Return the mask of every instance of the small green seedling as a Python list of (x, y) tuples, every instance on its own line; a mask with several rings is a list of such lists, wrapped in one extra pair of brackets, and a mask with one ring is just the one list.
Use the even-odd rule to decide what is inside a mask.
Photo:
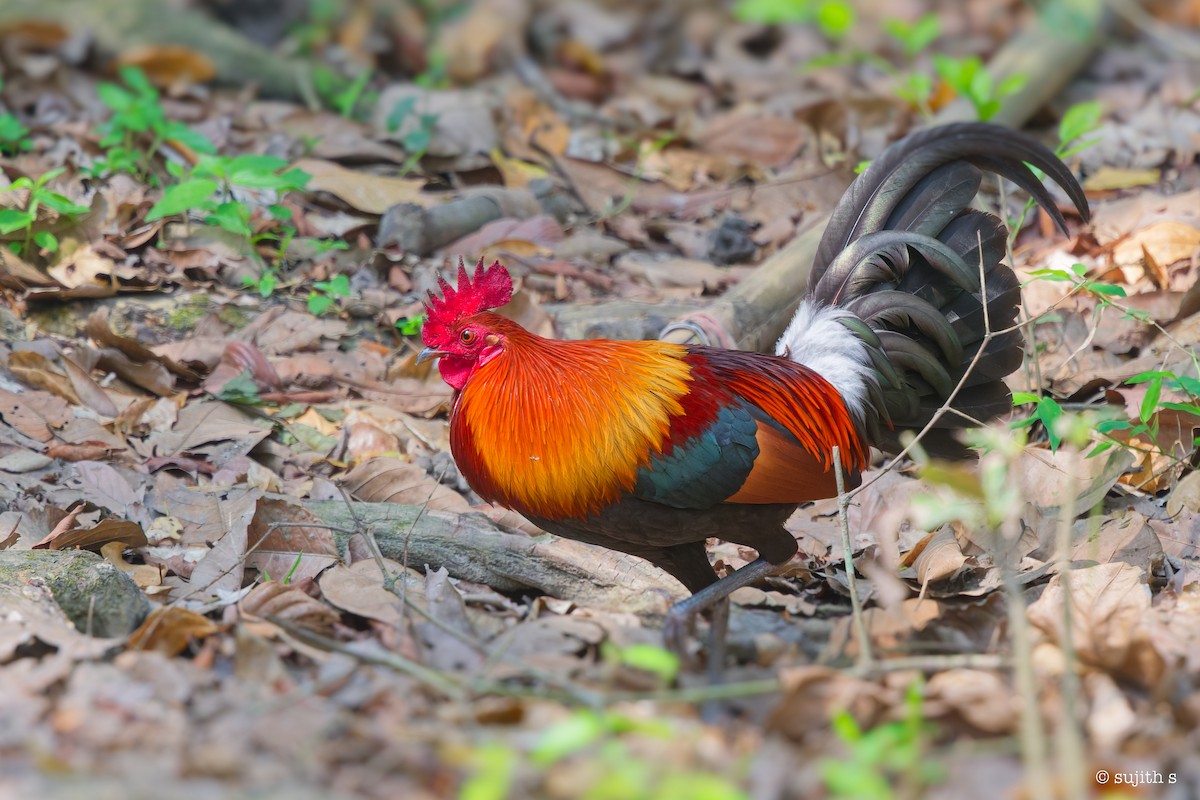
[(309, 295), (307, 303), (310, 313), (320, 317), (334, 306), (338, 298), (345, 298), (350, 296), (350, 285), (348, 276), (344, 274), (339, 274), (327, 281), (318, 281), (314, 283), (313, 288)]
[(398, 131), (407, 119), (415, 114), (417, 125), (401, 137), (401, 145), (409, 155), (401, 168), (401, 174), (407, 174), (412, 171), (426, 154), (432, 142), (432, 137), (439, 118), (437, 114), (423, 113), (416, 113), (417, 96), (409, 96), (401, 99), (393, 107), (387, 119), (387, 129), (392, 133)]
[(936, 14), (930, 13), (923, 16), (911, 23), (897, 18), (886, 19), (883, 23), (883, 28), (900, 46), (905, 58), (910, 61), (923, 51), (940, 36), (940, 21)]
[(59, 243), (57, 237), (48, 230), (35, 231), (39, 208), (45, 207), (71, 220), (88, 212), (90, 208), (75, 203), (63, 195), (49, 189), (47, 184), (65, 171), (62, 167), (43, 174), (36, 181), (24, 176), (12, 181), (7, 191), (29, 190), (29, 195), (24, 209), (5, 208), (0, 210), (0, 237), (20, 231), (24, 231), (23, 240), (10, 245), (15, 252), (28, 254), (34, 246), (46, 253), (57, 252)]
[[(13, 113), (9, 112), (0, 113), (0, 155), (12, 156), (32, 148), (33, 144), (28, 138), (29, 131)], [(3, 80), (0, 78), (0, 90), (3, 90)]]
[(853, 798), (857, 800), (890, 800), (894, 798), (923, 796), (927, 788), (942, 779), (943, 770), (926, 756), (933, 727), (924, 719), (921, 692), (921, 681), (912, 684), (906, 693), (904, 720), (879, 725), (864, 731), (847, 711), (838, 711), (833, 718), (833, 731), (849, 751), (848, 758), (840, 760), (827, 759), (821, 763), (821, 772), (830, 796), (834, 798)]
[(935, 71), (957, 94), (971, 103), (981, 121), (990, 120), (1002, 107), (1001, 99), (1019, 91), (1026, 81), (1026, 76), (1019, 74), (1010, 75), (997, 85), (978, 56), (955, 58), (942, 55), (934, 55)]
[(840, 41), (854, 28), (857, 16), (852, 4), (846, 0), (739, 0), (732, 9), (736, 18), (742, 21), (776, 25), (794, 23), (812, 23), (828, 38), (834, 41)]
[(102, 136), (99, 144), (107, 152), (89, 170), (95, 174), (101, 175), (124, 172), (155, 182), (159, 180), (154, 165), (154, 158), (161, 144), (168, 141), (176, 142), (198, 153), (211, 154), (216, 150), (209, 140), (180, 121), (168, 119), (158, 92), (140, 69), (126, 65), (118, 71), (124, 86), (107, 82), (99, 84), (97, 90), (100, 100), (113, 111), (110, 117), (100, 128)]
[(395, 326), (399, 333), (404, 336), (414, 336), (419, 334), (426, 318), (424, 314), (418, 314), (413, 316), (400, 319), (395, 322)]

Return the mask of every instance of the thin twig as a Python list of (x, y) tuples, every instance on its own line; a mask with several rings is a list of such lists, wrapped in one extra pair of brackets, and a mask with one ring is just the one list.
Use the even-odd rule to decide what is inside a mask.
[(1062, 594), (1062, 632), (1060, 644), (1064, 666), (1061, 682), (1063, 711), (1058, 728), (1059, 755), (1061, 772), (1064, 776), (1067, 796), (1073, 800), (1081, 800), (1086, 796), (1084, 744), (1078, 718), (1080, 689), (1073, 638), (1071, 575), (1073, 529), (1079, 486), (1080, 453), (1073, 446), (1069, 452), (1070, 460), (1066, 468), (1067, 480), (1059, 512), (1060, 518), (1057, 532), (1056, 557)]
[(870, 666), (873, 660), (870, 638), (857, 589), (857, 583), (847, 511), (849, 500), (845, 489), (844, 474), (839, 447), (835, 445), (832, 449), (832, 458), (838, 494), (838, 513), (843, 545), (843, 553), (852, 610), (852, 620), (858, 640), (859, 650), (856, 661), (858, 667), (864, 669)]

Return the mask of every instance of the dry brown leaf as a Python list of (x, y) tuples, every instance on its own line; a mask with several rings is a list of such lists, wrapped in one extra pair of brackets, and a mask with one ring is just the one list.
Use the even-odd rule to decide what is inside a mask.
[(952, 669), (936, 673), (930, 677), (926, 685), (926, 703), (934, 707), (944, 705), (977, 730), (990, 735), (1001, 735), (1014, 731), (1019, 715), (1019, 700), (1007, 682), (995, 673), (966, 669)]
[(555, 244), (563, 239), (563, 229), (553, 217), (542, 214), (525, 219), (505, 218), (488, 222), (476, 231), (446, 246), (444, 250), (450, 253), (474, 253), (487, 262), (501, 259), (505, 253), (525, 258), (549, 254)]
[(119, 410), (104, 390), (92, 378), (89, 372), (76, 363), (73, 359), (65, 355), (60, 355), (59, 362), (66, 373), (77, 395), (84, 406), (104, 417), (113, 418), (117, 416)]
[(1089, 510), (1099, 502), (1134, 462), (1136, 454), (1125, 448), (1113, 448), (1106, 457), (1084, 459), (1065, 449), (1054, 452), (1045, 449), (1030, 447), (1022, 454), (1016, 471), (1020, 478), (1023, 495), (1031, 502), (1042, 508), (1058, 507), (1063, 501), (1066, 487), (1072, 482), (1069, 470), (1075, 469), (1077, 492), (1076, 508), (1080, 511)]
[(70, 529), (83, 506), (75, 509), (55, 527), (55, 531), (33, 546), (33, 549), (46, 549), (57, 550), (77, 548), (100, 552), (104, 546), (110, 543), (117, 543), (124, 547), (135, 548), (147, 546), (148, 542), (141, 526), (129, 520), (117, 519), (109, 519), (103, 520), (93, 527)]
[(59, 283), (6, 248), (0, 248), (0, 284), (14, 290), (24, 289), (28, 286), (58, 287)]
[(377, 562), (372, 559), (357, 562), (349, 567), (337, 565), (323, 573), (318, 581), (323, 595), (327, 601), (344, 611), (391, 626), (400, 625), (404, 618), (403, 604), (399, 592), (404, 592), (415, 603), (424, 604), (425, 579), (419, 572), (387, 559), (382, 559), (390, 576), (403, 576), (396, 588), (396, 593), (384, 587), (384, 579)]
[(922, 594), (930, 583), (953, 578), (965, 564), (966, 560), (959, 543), (952, 530), (948, 526), (941, 529), (930, 538), (913, 562), (913, 569), (922, 588)]
[(82, 444), (78, 445), (55, 444), (46, 449), (46, 455), (51, 458), (67, 462), (96, 461), (106, 459), (112, 453), (111, 448), (105, 445)]
[(294, 585), (285, 584), (277, 580), (257, 584), (238, 605), (243, 614), (262, 619), (273, 616), (320, 633), (329, 633), (340, 616), (330, 607), (311, 597)]
[[(1151, 595), (1141, 570), (1128, 564), (1117, 562), (1070, 571), (1070, 610), (1074, 650), (1084, 663), (1136, 681), (1143, 686), (1155, 686), (1167, 667), (1163, 658), (1148, 640), (1143, 626), (1151, 608)], [(1065, 594), (1061, 574), (1052, 579), (1039, 599), (1029, 606), (1028, 618), (1056, 644), (1062, 645)]]
[(1178, 517), (1185, 509), (1195, 513), (1200, 512), (1200, 471), (1193, 471), (1179, 480), (1175, 487), (1168, 496), (1166, 503), (1166, 511), (1170, 517)]
[(469, 509), (469, 504), (462, 496), (431, 478), (423, 468), (392, 458), (375, 458), (360, 464), (342, 477), (340, 482), (355, 498), (368, 502), (401, 503), (426, 506), (432, 509), (463, 511)]
[(1104, 166), (1083, 180), (1083, 189), (1088, 192), (1100, 192), (1154, 185), (1158, 184), (1161, 179), (1161, 171), (1155, 168), (1145, 169)]
[(297, 581), (315, 576), (340, 560), (340, 555), (330, 530), (299, 505), (285, 500), (260, 499), (249, 527), (246, 564), (277, 580)]
[(53, 369), (52, 365), (46, 357), (37, 352), (26, 350), (11, 353), (7, 365), (9, 370), (23, 382), (32, 387), (43, 389), (75, 405), (83, 405), (70, 379)]
[(322, 191), (334, 195), (355, 209), (372, 214), (382, 214), (395, 205), (407, 202), (427, 207), (436, 203), (435, 197), (422, 193), (426, 180), (380, 175), (346, 168), (329, 161), (313, 159), (302, 159), (292, 165), (312, 176), (306, 188), (310, 191)]
[(69, 510), (58, 522), (53, 529), (41, 540), (33, 545), (32, 549), (59, 549), (51, 547), (51, 543), (56, 539), (68, 533), (73, 527), (78, 516), (82, 513), (84, 506), (81, 504)]
[(1165, 220), (1149, 225), (1117, 243), (1113, 249), (1113, 260), (1117, 265), (1138, 264), (1145, 257), (1151, 258), (1163, 269), (1185, 259), (1191, 258), (1200, 248), (1200, 229), (1190, 224), (1173, 220)]
[(108, 320), (108, 310), (100, 307), (88, 319), (86, 334), (100, 347), (118, 350), (131, 361), (138, 364), (149, 363), (159, 364), (173, 374), (192, 382), (200, 380), (200, 375), (189, 365), (156, 353), (133, 338), (118, 334), (112, 330)]
[(130, 442), (144, 456), (174, 456), (186, 453), (218, 455), (223, 458), (246, 454), (271, 433), (271, 425), (262, 419), (223, 402), (211, 401), (191, 401), (181, 409), (176, 423), (170, 431), (155, 432), (151, 437)]
[(113, 541), (99, 547), (102, 556), (120, 571), (130, 576), (139, 587), (144, 589), (162, 585), (162, 571), (160, 566), (149, 564), (136, 565), (128, 563), (124, 558), (124, 551), (128, 545), (118, 541)]
[[(193, 593), (201, 597), (216, 595), (224, 599), (235, 600), (237, 592), (242, 588), (248, 541), (248, 530), (256, 512), (261, 491), (252, 490), (232, 494), (227, 501), (217, 496), (215, 508), (205, 508), (215, 518), (206, 520), (224, 534), (218, 534), (214, 545), (196, 564), (189, 575)], [(184, 522), (190, 521), (185, 518), (183, 509), (173, 507)]]
[(180, 607), (170, 606), (154, 610), (134, 633), (130, 637), (128, 645), (133, 650), (153, 650), (172, 657), (181, 654), (193, 641), (213, 635), (220, 630), (220, 626), (198, 613)]
[(885, 689), (876, 683), (852, 677), (840, 671), (825, 666), (804, 666), (782, 670), (778, 676), (783, 689), (782, 697), (767, 722), (767, 728), (781, 733), (793, 739), (800, 740), (811, 734), (827, 735), (828, 720), (835, 712), (844, 710), (850, 713), (863, 729), (872, 727), (886, 709), (894, 704)]
[(749, 108), (744, 108), (711, 117), (697, 140), (698, 147), (705, 152), (742, 162), (752, 166), (771, 167), (782, 167), (793, 159), (808, 138), (808, 129), (789, 118)]
[(49, 442), (53, 437), (50, 427), (59, 428), (68, 423), (68, 405), (60, 398), (46, 392), (37, 391), (15, 394), (0, 388), (0, 417), (8, 425), (36, 442)]
[(182, 45), (168, 44), (157, 44), (127, 50), (118, 56), (117, 63), (122, 66), (134, 66), (140, 68), (151, 82), (163, 89), (177, 89), (191, 84), (208, 82), (216, 76), (216, 69), (211, 59), (204, 53)]
[(401, 452), (400, 440), (394, 435), (368, 422), (356, 422), (345, 427), (345, 458), (353, 464), (373, 458), (396, 454)]

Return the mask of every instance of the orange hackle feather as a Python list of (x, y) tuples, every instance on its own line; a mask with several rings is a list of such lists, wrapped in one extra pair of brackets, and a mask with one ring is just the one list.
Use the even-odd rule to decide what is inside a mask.
[(659, 342), (563, 341), (543, 339), (496, 315), (486, 313), (488, 327), (506, 336), (504, 352), (479, 367), (455, 402), (450, 440), (457, 463), (481, 496), (521, 512), (549, 518), (586, 517), (633, 489), (638, 470), (660, 451), (669, 434), (672, 416), (682, 412), (680, 400), (687, 392), (690, 375), (683, 346)]
[(760, 458), (739, 495), (712, 500), (748, 503), (796, 502), (821, 497), (833, 478), (829, 470), (831, 446), (840, 444), (847, 470), (856, 471), (865, 463), (865, 447), (835, 389), (809, 369), (772, 357), (688, 347), (655, 341), (557, 341), (537, 336), (490, 312), (477, 317), (506, 340), (503, 352), (481, 365), (455, 400), (451, 429), (451, 448), (465, 476), (482, 497), (527, 514), (550, 519), (585, 518), (632, 491), (638, 471), (685, 436), (698, 432), (688, 413), (704, 409), (706, 425), (712, 414), (691, 392), (702, 388), (706, 404), (739, 396), (761, 408), (796, 439), (760, 426)]

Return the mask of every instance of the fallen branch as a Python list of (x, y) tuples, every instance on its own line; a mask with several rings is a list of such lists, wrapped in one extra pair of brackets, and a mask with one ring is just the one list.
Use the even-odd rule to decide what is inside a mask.
[(88, 32), (107, 56), (116, 56), (139, 47), (181, 45), (207, 56), (213, 63), (218, 81), (233, 86), (256, 83), (264, 95), (288, 99), (301, 99), (301, 86), (311, 82), (312, 65), (302, 60), (285, 58), (251, 41), (232, 28), (205, 13), (186, 7), (174, 7), (165, 13), (162, 0), (5, 0), (0, 6), (0, 26), (42, 20), (63, 26), (76, 32)]
[(445, 568), (455, 577), (491, 586), (500, 591), (532, 590), (586, 606), (661, 617), (684, 590), (667, 575), (640, 558), (570, 540), (546, 535), (536, 537), (510, 532), (481, 514), (422, 510), (420, 506), (382, 503), (347, 503), (334, 501), (305, 504), (305, 508), (331, 528), (339, 549), (345, 549), (353, 531), (372, 532), (384, 557), (417, 567)]

